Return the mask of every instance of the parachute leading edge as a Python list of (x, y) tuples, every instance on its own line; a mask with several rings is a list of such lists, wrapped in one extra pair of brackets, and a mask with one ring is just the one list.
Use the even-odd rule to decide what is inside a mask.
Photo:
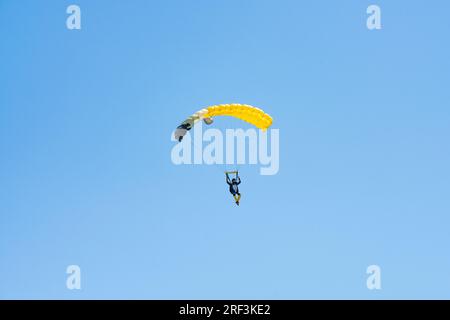
[(221, 105), (216, 105), (205, 108), (198, 111), (189, 117), (178, 126), (175, 132), (175, 139), (181, 142), (185, 134), (199, 121), (202, 120), (209, 125), (213, 123), (213, 117), (218, 116), (231, 116), (247, 122), (262, 130), (266, 130), (271, 126), (273, 121), (272, 117), (260, 109), (249, 105), (241, 104), (225, 104)]

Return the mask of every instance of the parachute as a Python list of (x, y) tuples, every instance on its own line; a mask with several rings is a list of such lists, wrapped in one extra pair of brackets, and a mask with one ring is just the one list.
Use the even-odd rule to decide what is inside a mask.
[(262, 130), (268, 129), (272, 124), (272, 117), (260, 109), (253, 106), (242, 104), (224, 104), (220, 105), (213, 105), (198, 111), (189, 117), (178, 126), (175, 132), (175, 139), (180, 142), (186, 134), (198, 121), (203, 120), (208, 125), (213, 124), (213, 117), (218, 116), (231, 116), (247, 122)]

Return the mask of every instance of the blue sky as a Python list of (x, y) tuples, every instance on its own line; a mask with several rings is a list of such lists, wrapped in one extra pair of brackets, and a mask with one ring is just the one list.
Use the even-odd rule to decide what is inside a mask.
[[(131, 1), (77, 1), (82, 13), (82, 30), (68, 30), (65, 25), (68, 1), (0, 1), (0, 298), (83, 299), (112, 298), (155, 299), (343, 299), (450, 298), (450, 149), (450, 61), (448, 1)], [(274, 117), (273, 127), (280, 130), (280, 172), (274, 176), (260, 176), (256, 166), (241, 166), (241, 207), (233, 205), (221, 169), (213, 166), (174, 166), (170, 160), (172, 130), (188, 115), (204, 106), (234, 102), (258, 105)], [(369, 31), (366, 27), (366, 7), (374, 2), (382, 8), (382, 31)], [(366, 267), (374, 263), (382, 268), (382, 291), (371, 291), (366, 288)], [(65, 288), (67, 265), (80, 265), (82, 289), (78, 291)], [(216, 128), (241, 125), (232, 120), (219, 119)]]

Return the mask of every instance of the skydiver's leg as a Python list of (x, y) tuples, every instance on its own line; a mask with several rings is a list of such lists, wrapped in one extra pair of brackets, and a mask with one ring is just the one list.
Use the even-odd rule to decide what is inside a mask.
[(237, 194), (237, 196), (235, 200), (236, 205), (238, 205), (239, 207), (240, 199), (240, 194)]
[(234, 196), (233, 197), (237, 205), (239, 205), (239, 202), (241, 197), (240, 193), (236, 193), (232, 195)]

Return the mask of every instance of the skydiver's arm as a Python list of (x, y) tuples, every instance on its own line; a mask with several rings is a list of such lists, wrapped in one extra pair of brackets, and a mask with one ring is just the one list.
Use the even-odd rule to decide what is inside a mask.
[(242, 182), (241, 181), (240, 177), (237, 177), (236, 182), (237, 186), (238, 185)]
[(231, 179), (230, 181), (229, 176), (227, 172), (226, 174), (226, 181), (228, 185), (231, 185)]

